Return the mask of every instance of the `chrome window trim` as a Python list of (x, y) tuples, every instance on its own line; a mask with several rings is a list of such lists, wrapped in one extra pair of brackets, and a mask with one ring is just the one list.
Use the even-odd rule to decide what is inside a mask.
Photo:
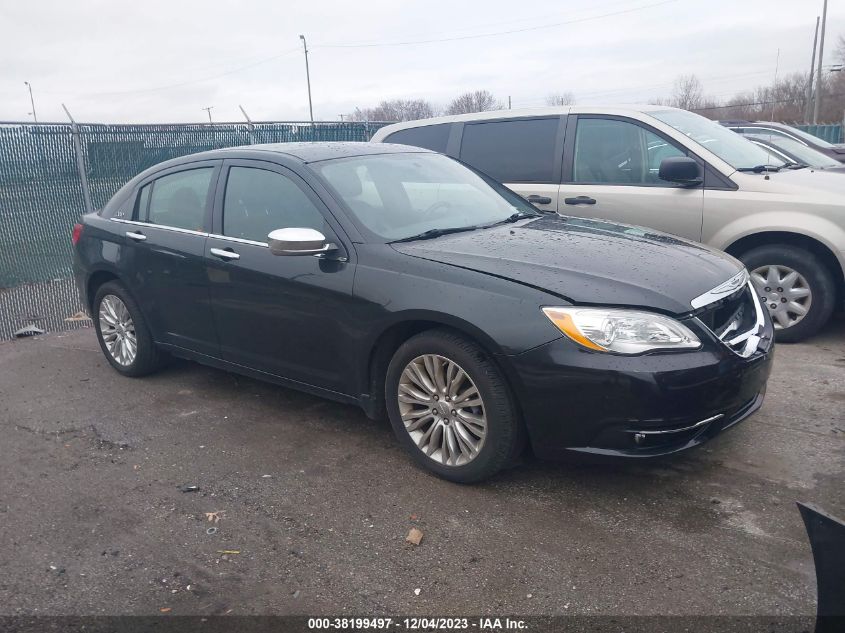
[(114, 222), (136, 226), (140, 226), (150, 228), (163, 229), (168, 231), (204, 237), (209, 237), (208, 233), (199, 231), (191, 230), (173, 226), (156, 224), (151, 222), (145, 222), (116, 218), (109, 218), (109, 220)]
[[(770, 133), (779, 134), (794, 140), (807, 147), (810, 145), (802, 139), (789, 133), (789, 132), (776, 128), (760, 126), (737, 126), (728, 128), (735, 131), (739, 129), (748, 130), (750, 129), (755, 130), (762, 130), (770, 132)], [(741, 133), (743, 136), (747, 133)]]
[(747, 269), (743, 268), (740, 272), (735, 275), (725, 282), (691, 300), (690, 303), (693, 309), (704, 307), (734, 293), (749, 282), (750, 278)]
[(263, 242), (227, 236), (216, 234), (208, 234), (208, 237), (221, 240), (244, 244), (262, 247), (269, 248), (269, 244), (267, 242)]

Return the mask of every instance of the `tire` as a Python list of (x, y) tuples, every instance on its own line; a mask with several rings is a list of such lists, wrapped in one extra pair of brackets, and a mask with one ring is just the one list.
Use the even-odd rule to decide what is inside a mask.
[[(164, 365), (164, 355), (157, 347), (154, 342), (142, 313), (136, 302), (123, 285), (116, 281), (109, 281), (99, 287), (94, 297), (92, 318), (101, 348), (106, 358), (115, 370), (126, 376), (139, 377), (155, 372)], [(106, 338), (114, 340), (116, 327), (109, 324), (108, 319), (114, 320), (113, 313), (109, 313), (109, 309), (121, 305), (114, 301), (115, 297), (124, 306), (131, 320), (131, 326), (122, 328), (121, 334), (125, 339), (134, 336), (136, 350), (133, 358), (129, 359), (128, 355), (121, 356), (123, 363), (119, 360), (109, 347)], [(121, 315), (123, 310), (117, 310)], [(127, 349), (126, 344), (122, 349)]]
[[(500, 371), (477, 344), (455, 332), (443, 329), (427, 330), (409, 339), (397, 349), (387, 369), (385, 381), (385, 400), (388, 416), (399, 441), (422, 467), (445, 479), (460, 483), (471, 483), (486, 479), (512, 463), (518, 458), (525, 444), (525, 434), (511, 393)], [(475, 389), (480, 397), (480, 405), (460, 407), (448, 390), (437, 389), (426, 391), (404, 373), (413, 362), (418, 370), (431, 377), (429, 360), (444, 371), (442, 385), (451, 377), (455, 386), (451, 393), (461, 397)], [(435, 445), (443, 447), (444, 437), (453, 439), (453, 443), (446, 442), (446, 450), (436, 449), (430, 457), (417, 443), (428, 433), (430, 439), (440, 437), (439, 442), (429, 442), (428, 451)], [(464, 439), (479, 440), (479, 416), (485, 421), (485, 430), (480, 442), (473, 442), (478, 449), (474, 453)], [(407, 393), (408, 387), (428, 397), (424, 404)], [(403, 408), (409, 425), (422, 424), (417, 430), (409, 430), (403, 420)], [(468, 404), (477, 402), (478, 398), (473, 395), (460, 400)], [(415, 402), (400, 402), (400, 388), (403, 395)], [(429, 430), (438, 423), (441, 431)], [(428, 410), (437, 414), (420, 414)], [(459, 369), (465, 373), (460, 379)]]
[[(759, 296), (765, 298), (776, 329), (776, 341), (789, 343), (801, 341), (815, 334), (829, 319), (834, 309), (836, 300), (836, 289), (832, 273), (817, 256), (807, 250), (787, 244), (773, 244), (755, 248), (742, 254), (740, 259), (752, 275), (752, 280)], [(783, 282), (788, 269), (800, 275), (798, 285), (792, 292), (809, 290), (809, 296), (796, 299), (807, 312), (802, 316), (786, 312), (793, 301), (788, 286), (783, 290), (791, 296), (782, 296), (777, 286), (765, 283), (769, 278), (765, 271), (778, 266)]]

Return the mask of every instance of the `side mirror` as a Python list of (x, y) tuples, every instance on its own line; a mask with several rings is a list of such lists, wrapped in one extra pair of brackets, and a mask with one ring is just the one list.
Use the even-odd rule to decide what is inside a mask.
[(662, 180), (688, 186), (695, 186), (703, 183), (702, 171), (698, 162), (691, 158), (687, 157), (669, 157), (661, 161), (658, 173), (658, 177)]
[(319, 255), (338, 249), (336, 245), (329, 243), (321, 232), (310, 228), (285, 228), (272, 231), (268, 236), (269, 248), (274, 255), (287, 256), (296, 256)]

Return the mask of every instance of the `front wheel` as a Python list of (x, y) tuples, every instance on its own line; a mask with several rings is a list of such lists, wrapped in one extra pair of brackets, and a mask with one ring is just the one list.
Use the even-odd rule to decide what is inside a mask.
[(396, 436), (421, 466), (446, 479), (461, 483), (471, 483), (487, 478), (502, 469), (518, 455), (524, 443), (522, 427), (510, 392), (498, 368), (475, 343), (456, 333), (446, 330), (430, 330), (410, 338), (395, 353), (387, 371), (385, 387), (387, 411)]
[(743, 254), (740, 258), (750, 272), (751, 280), (757, 294), (767, 307), (772, 318), (776, 332), (776, 339), (780, 342), (798, 342), (816, 333), (829, 319), (835, 306), (836, 295), (835, 284), (831, 272), (817, 256), (803, 249), (785, 244), (760, 246)]

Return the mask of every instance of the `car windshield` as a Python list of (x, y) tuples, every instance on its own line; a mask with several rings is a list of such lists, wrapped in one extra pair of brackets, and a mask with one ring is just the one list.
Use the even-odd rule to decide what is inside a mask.
[(538, 213), (536, 209), (517, 195), (451, 158), (435, 153), (395, 153), (342, 158), (315, 163), (310, 166), (326, 181), (365, 231), (385, 241), (400, 240), (422, 235), (477, 228)]
[(698, 143), (736, 169), (750, 170), (756, 167), (772, 164), (769, 152), (721, 125), (694, 113), (681, 110), (662, 110), (648, 113), (653, 117), (670, 126)]
[(838, 167), (842, 164), (824, 154), (793, 139), (784, 137), (780, 135), (768, 134), (764, 133), (746, 134), (746, 138), (759, 140), (771, 146), (777, 150), (781, 150), (787, 154), (793, 156), (800, 162), (812, 167), (823, 168)]

